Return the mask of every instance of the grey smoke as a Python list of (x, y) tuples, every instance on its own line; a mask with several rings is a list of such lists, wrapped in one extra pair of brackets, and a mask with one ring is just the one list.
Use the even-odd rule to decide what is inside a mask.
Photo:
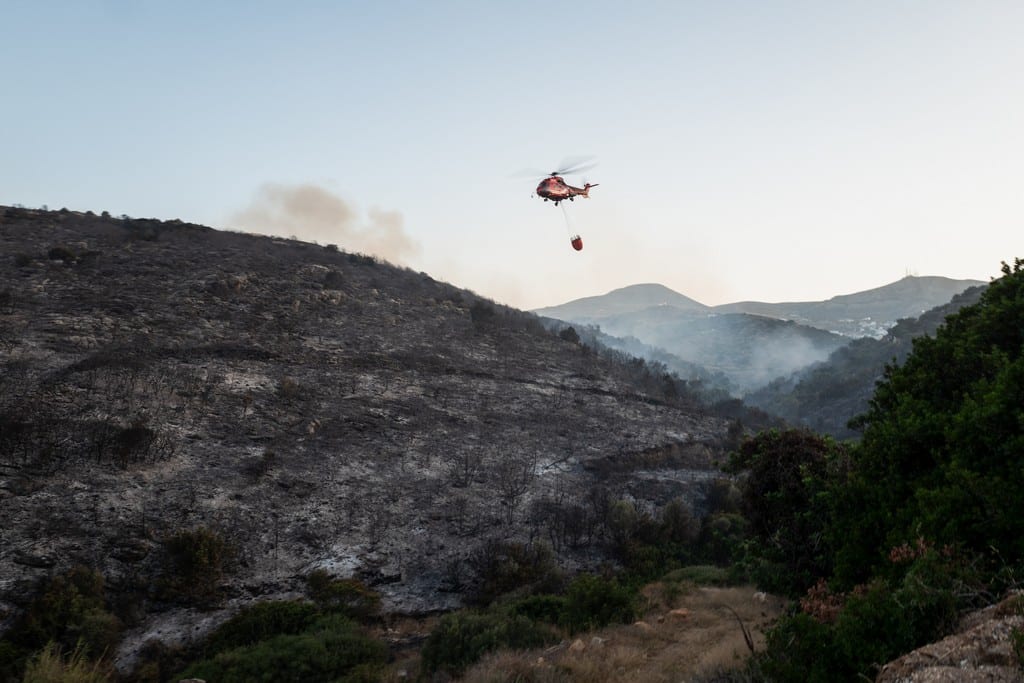
[(395, 263), (403, 264), (420, 253), (420, 246), (405, 233), (401, 212), (370, 208), (366, 221), (345, 201), (330, 191), (313, 184), (289, 185), (268, 183), (262, 186), (249, 206), (233, 215), (229, 220), (231, 227), (251, 232), (297, 238), (322, 244), (334, 244), (348, 251), (371, 254)]

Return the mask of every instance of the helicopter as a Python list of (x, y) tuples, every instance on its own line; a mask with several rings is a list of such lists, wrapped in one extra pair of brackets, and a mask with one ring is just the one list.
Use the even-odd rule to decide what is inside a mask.
[(535, 193), (546, 201), (553, 201), (556, 206), (562, 201), (566, 200), (573, 201), (576, 196), (589, 197), (589, 189), (599, 184), (586, 183), (582, 188), (572, 186), (565, 182), (563, 175), (571, 173), (577, 173), (590, 168), (597, 164), (590, 163), (586, 164), (578, 164), (551, 172), (538, 185)]

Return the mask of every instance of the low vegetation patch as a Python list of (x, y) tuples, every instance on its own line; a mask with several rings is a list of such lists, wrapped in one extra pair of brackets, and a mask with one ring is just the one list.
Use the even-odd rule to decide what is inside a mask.
[[(19, 680), (32, 669), (34, 680), (79, 680), (88, 681), (101, 679), (72, 677), (87, 671), (101, 672), (106, 670), (98, 662), (113, 649), (121, 635), (122, 623), (108, 608), (102, 575), (88, 567), (78, 566), (66, 573), (53, 577), (39, 596), (30, 602), (23, 614), (0, 642), (0, 680)], [(71, 678), (43, 678), (46, 671), (66, 670)]]
[(204, 651), (207, 657), (241, 647), (250, 646), (279, 635), (294, 635), (309, 629), (321, 614), (317, 606), (311, 603), (299, 601), (268, 601), (255, 604), (243, 610), (223, 624), (209, 637), (204, 646)]
[(710, 565), (693, 565), (670, 571), (661, 581), (675, 583), (688, 582), (696, 585), (719, 586), (726, 586), (734, 583), (731, 572), (727, 568)]
[(662, 583), (644, 585), (641, 593), (650, 597), (636, 619), (624, 624), (612, 623), (600, 629), (569, 635), (564, 632), (558, 644), (522, 651), (507, 649), (488, 653), (467, 669), (460, 679), (466, 683), (514, 683), (527, 681), (535, 683), (649, 683), (674, 683), (678, 681), (709, 683), (764, 681), (749, 653), (741, 622), (759, 649), (764, 647), (763, 631), (783, 610), (783, 600), (760, 595), (750, 586), (724, 588), (690, 586), (688, 591), (677, 600), (665, 602), (658, 599)]
[(526, 649), (558, 641), (559, 637), (555, 629), (524, 616), (510, 615), (501, 611), (479, 612), (463, 611), (445, 615), (431, 634), (422, 651), (422, 666), (426, 673), (444, 672), (457, 676), (486, 653), (502, 649)]
[(113, 679), (112, 671), (107, 665), (89, 659), (84, 648), (77, 647), (66, 657), (57, 644), (50, 642), (29, 661), (22, 679), (22, 683), (107, 683)]
[(355, 620), (365, 621), (378, 614), (380, 606), (380, 596), (357, 579), (349, 578), (335, 578), (324, 570), (315, 570), (307, 576), (307, 590), (311, 599), (325, 612), (339, 612)]
[(222, 651), (187, 668), (178, 678), (197, 678), (224, 683), (244, 683), (257, 680), (292, 681), (345, 681), (350, 682), (379, 680), (381, 668), (387, 660), (387, 649), (384, 644), (370, 637), (353, 620), (339, 614), (321, 616), (300, 632), (292, 634), (281, 634), (249, 644)]

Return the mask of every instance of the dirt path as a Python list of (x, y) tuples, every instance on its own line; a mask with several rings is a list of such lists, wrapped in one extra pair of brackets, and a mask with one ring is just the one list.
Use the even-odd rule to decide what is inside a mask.
[(764, 629), (783, 612), (784, 600), (758, 592), (752, 587), (695, 587), (679, 595), (665, 594), (663, 584), (653, 584), (644, 591), (651, 606), (642, 619), (633, 624), (608, 627), (547, 649), (513, 653), (497, 653), (487, 657), (467, 672), (463, 680), (468, 683), (494, 683), (516, 680), (524, 680), (539, 683), (571, 681), (591, 682), (653, 683), (686, 681), (721, 670), (738, 667), (750, 652), (740, 626), (740, 620), (751, 635), (756, 649), (764, 648)]

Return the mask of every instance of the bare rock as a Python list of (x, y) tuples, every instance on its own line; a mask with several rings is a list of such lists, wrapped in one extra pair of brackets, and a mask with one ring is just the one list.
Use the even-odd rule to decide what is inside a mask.
[(11, 562), (30, 568), (52, 568), (57, 562), (55, 558), (49, 554), (44, 552), (30, 552), (21, 550), (17, 550), (12, 553)]
[(1024, 629), (1024, 595), (1017, 593), (998, 604), (970, 614), (963, 621), (959, 632), (909, 653), (884, 666), (876, 680), (877, 683), (1007, 683), (1024, 681), (1024, 669), (1013, 652), (1012, 635), (1015, 629)]

